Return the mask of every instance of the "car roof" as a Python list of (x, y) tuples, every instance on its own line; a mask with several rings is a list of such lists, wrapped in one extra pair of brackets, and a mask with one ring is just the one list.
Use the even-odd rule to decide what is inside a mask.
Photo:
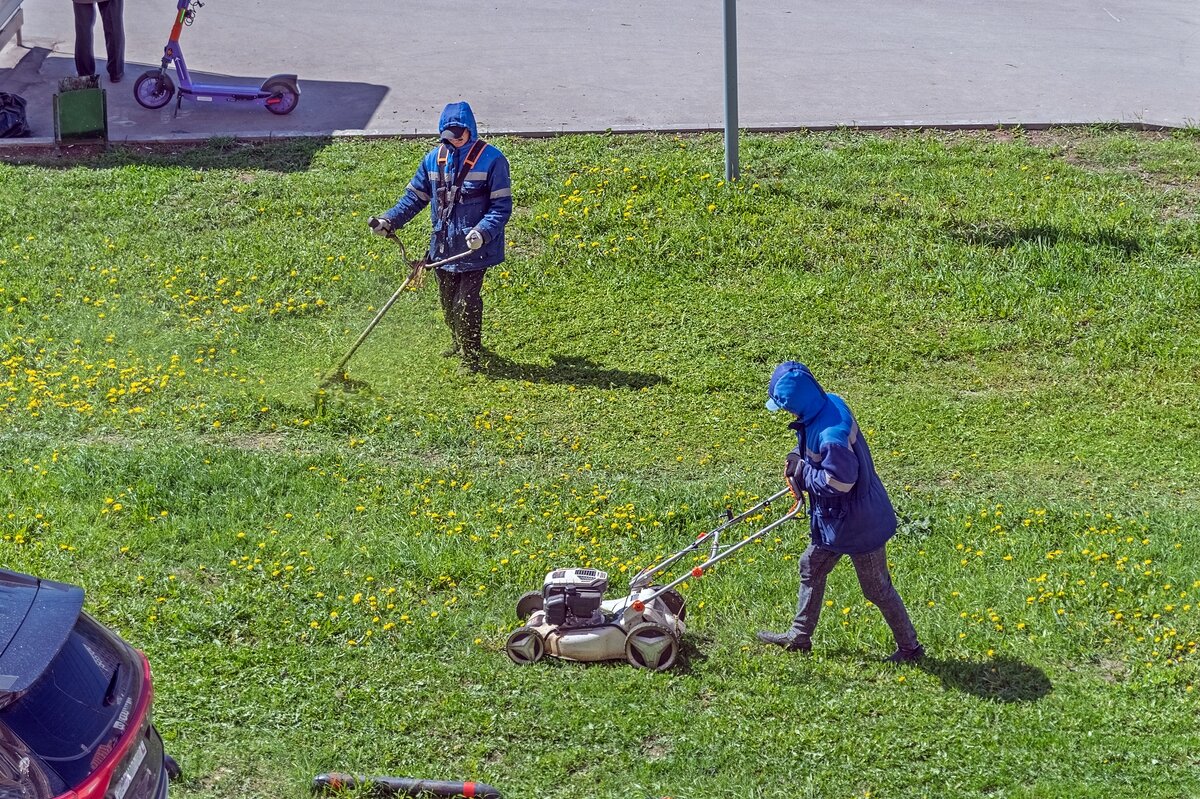
[(84, 600), (84, 590), (79, 587), (0, 569), (0, 694), (24, 691), (43, 673), (62, 647), (78, 619)]

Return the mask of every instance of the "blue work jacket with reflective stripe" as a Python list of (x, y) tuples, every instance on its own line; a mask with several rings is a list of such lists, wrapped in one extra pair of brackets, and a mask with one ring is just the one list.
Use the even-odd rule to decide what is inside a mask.
[[(383, 215), (397, 229), (415, 217), (425, 206), (429, 206), (433, 228), (431, 236), (429, 261), (439, 261), (467, 250), (466, 235), (472, 229), (478, 230), (484, 238), (484, 246), (471, 256), (444, 267), (449, 272), (463, 272), (484, 269), (504, 261), (505, 242), (504, 229), (512, 213), (512, 195), (509, 165), (504, 155), (494, 146), (487, 144), (474, 164), (465, 175), (458, 198), (446, 223), (442, 222), (438, 188), (445, 179), (451, 186), (477, 138), (473, 115), (462, 115), (446, 124), (444, 113), (442, 128), (449, 124), (463, 124), (471, 130), (471, 140), (457, 149), (448, 144), (440, 145), (426, 155), (404, 194), (393, 208)], [(439, 168), (438, 157), (443, 145), (447, 154), (447, 163)]]

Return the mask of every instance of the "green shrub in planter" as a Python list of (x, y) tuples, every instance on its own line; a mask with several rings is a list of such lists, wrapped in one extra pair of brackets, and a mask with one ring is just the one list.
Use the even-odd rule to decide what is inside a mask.
[(107, 139), (107, 116), (106, 93), (99, 86), (99, 77), (93, 76), (61, 79), (59, 85), (59, 91), (54, 96), (54, 115), (55, 135), (56, 141), (96, 139)]

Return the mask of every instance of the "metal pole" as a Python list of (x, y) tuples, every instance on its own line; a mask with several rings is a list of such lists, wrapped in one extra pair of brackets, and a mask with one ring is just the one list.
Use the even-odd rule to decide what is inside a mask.
[(725, 128), (725, 179), (731, 182), (737, 180), (739, 176), (738, 149), (738, 114), (736, 24), (736, 0), (724, 0), (724, 66), (725, 75), (724, 98)]

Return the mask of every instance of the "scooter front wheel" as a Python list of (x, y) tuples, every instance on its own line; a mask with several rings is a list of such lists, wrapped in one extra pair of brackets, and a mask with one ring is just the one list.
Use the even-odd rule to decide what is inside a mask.
[(271, 95), (265, 101), (266, 109), (275, 115), (286, 115), (295, 109), (299, 102), (300, 95), (299, 88), (292, 82), (281, 79), (271, 79), (262, 85), (261, 90)]
[(139, 105), (152, 110), (161, 108), (169, 102), (175, 93), (175, 87), (170, 77), (163, 70), (150, 70), (141, 75), (134, 84), (134, 96)]

